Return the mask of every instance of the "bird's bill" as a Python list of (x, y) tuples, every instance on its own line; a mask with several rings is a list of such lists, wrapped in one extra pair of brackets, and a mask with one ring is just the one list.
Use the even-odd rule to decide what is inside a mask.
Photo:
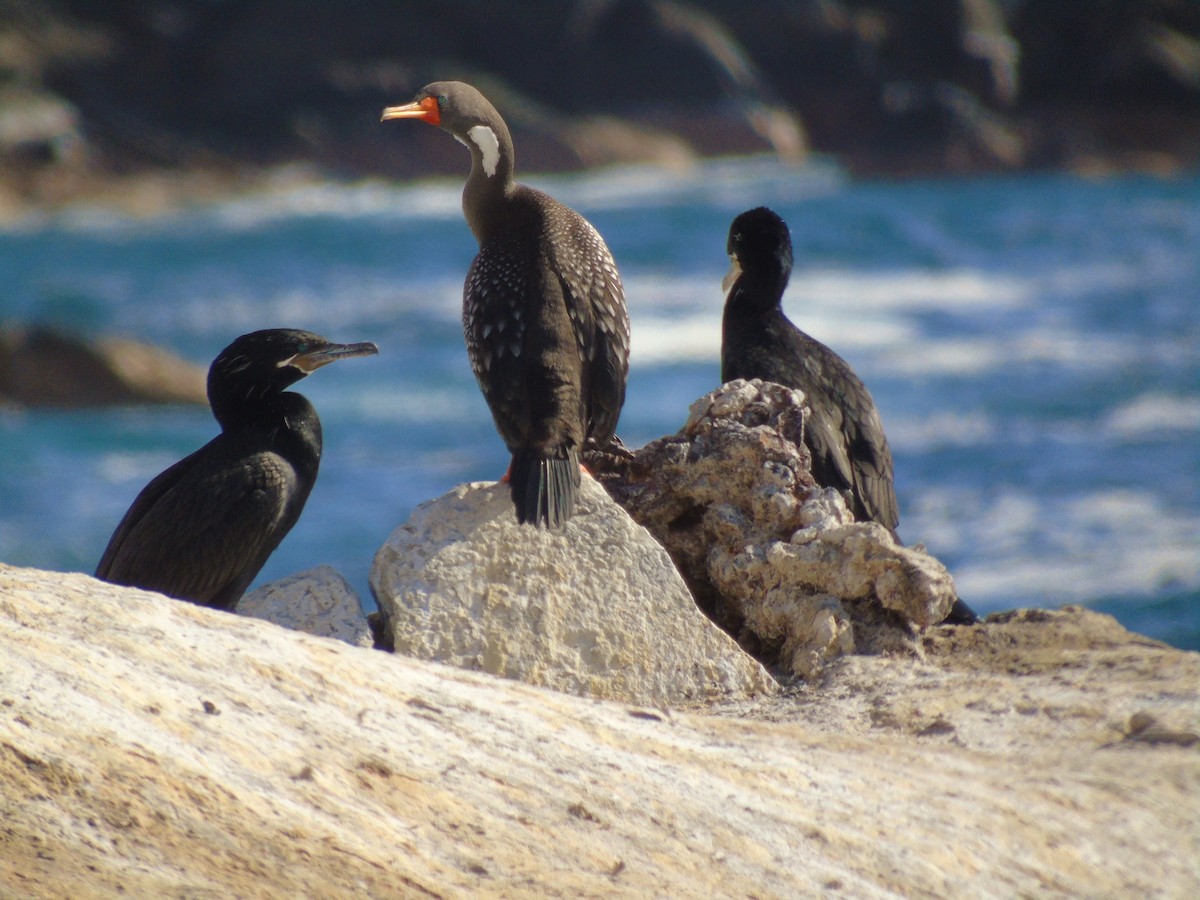
[(383, 110), (381, 121), (387, 121), (393, 119), (415, 118), (436, 125), (440, 124), (440, 112), (437, 97), (428, 96), (404, 105), (388, 107)]
[(730, 269), (724, 277), (722, 283), (722, 287), (723, 293), (727, 294), (736, 280), (741, 275), (742, 271), (739, 263), (736, 257), (731, 257)]
[(367, 342), (349, 344), (328, 344), (304, 353), (299, 353), (284, 362), (280, 365), (290, 365), (308, 374), (323, 366), (341, 359), (373, 355), (377, 355), (378, 349), (374, 343)]

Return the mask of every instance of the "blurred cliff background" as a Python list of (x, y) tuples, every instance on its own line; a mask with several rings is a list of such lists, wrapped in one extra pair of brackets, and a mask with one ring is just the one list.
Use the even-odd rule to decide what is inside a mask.
[(1200, 162), (1200, 3), (1190, 0), (664, 0), (527, 0), (516, 2), (209, 0), (0, 0), (0, 210), (108, 196), (153, 205), (161, 192), (200, 196), (236, 187), (284, 164), (325, 177), (406, 176), (442, 171), (461, 175), (461, 161), (432, 130), (378, 128), (379, 109), (405, 100), (431, 79), (473, 81), (504, 110), (520, 150), (520, 171), (567, 171), (605, 163), (649, 161), (679, 167), (705, 156), (771, 151), (790, 158), (827, 153), (851, 174), (888, 175), (1046, 170), (1175, 172)]

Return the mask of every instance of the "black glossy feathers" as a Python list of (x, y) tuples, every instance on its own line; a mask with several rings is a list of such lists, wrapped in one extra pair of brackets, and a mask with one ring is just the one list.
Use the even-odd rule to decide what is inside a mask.
[(779, 216), (764, 207), (740, 214), (731, 225), (727, 248), (733, 264), (723, 318), (722, 381), (756, 378), (799, 389), (806, 395), (811, 414), (805, 421), (804, 440), (811, 453), (813, 477), (820, 485), (840, 490), (857, 519), (877, 522), (894, 532), (900, 518), (893, 483), (893, 460), (882, 424), (868, 389), (839, 355), (795, 326), (782, 311), (781, 302), (792, 268), (792, 247), (788, 227)]
[[(738, 215), (730, 226), (727, 248), (732, 264), (724, 286), (728, 292), (724, 309), (721, 375), (722, 381), (759, 378), (803, 391), (811, 411), (804, 424), (804, 441), (812, 456), (812, 475), (818, 484), (840, 490), (856, 520), (878, 522), (895, 536), (900, 517), (894, 488), (893, 459), (877, 409), (868, 390), (842, 357), (792, 324), (783, 313), (781, 303), (793, 263), (792, 243), (786, 223), (771, 210), (760, 207)], [(945, 622), (966, 625), (980, 620), (963, 600), (957, 598)]]
[(276, 329), (251, 333), (238, 338), (219, 355), (210, 368), (207, 385), (211, 408), (223, 431), (212, 441), (158, 475), (141, 491), (113, 534), (97, 568), (95, 576), (113, 583), (144, 588), (212, 607), (232, 610), (249, 584), (298, 519), (315, 482), (322, 450), (321, 424), (308, 399), (284, 389), (321, 366), (338, 359), (377, 353), (373, 344), (333, 344), (310, 332)]

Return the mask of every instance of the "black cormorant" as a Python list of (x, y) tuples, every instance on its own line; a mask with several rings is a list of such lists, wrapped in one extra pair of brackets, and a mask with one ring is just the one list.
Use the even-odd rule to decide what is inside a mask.
[(480, 247), (465, 280), (463, 322), (470, 364), (512, 458), (508, 476), (518, 521), (557, 527), (571, 517), (579, 482), (579, 456), (586, 443), (603, 449), (612, 439), (624, 400), (628, 368), (629, 326), (622, 284), (612, 257), (602, 237), (582, 216), (542, 192), (514, 182), (514, 150), (509, 130), (492, 104), (475, 87), (459, 82), (435, 82), (421, 89), (411, 103), (384, 109), (382, 120), (414, 118), (436, 125), (452, 134), (471, 151), (472, 165), (463, 193), (463, 213)]
[[(812, 456), (812, 476), (819, 485), (838, 489), (857, 520), (878, 522), (896, 537), (899, 514), (894, 488), (892, 456), (877, 409), (868, 390), (842, 357), (792, 324), (780, 307), (793, 265), (793, 251), (787, 224), (771, 210), (761, 207), (739, 214), (730, 225), (727, 247), (732, 266), (722, 285), (727, 292), (724, 310), (721, 367), (722, 383), (737, 379), (760, 379), (803, 391), (810, 411), (804, 423), (804, 441)], [(978, 621), (974, 613), (958, 599), (947, 621)]]
[(307, 331), (274, 329), (244, 334), (223, 350), (214, 361), (208, 374), (208, 395), (212, 411), (222, 430), (212, 441), (158, 475), (142, 490), (114, 532), (96, 570), (96, 577), (113, 583), (151, 590), (214, 608), (232, 610), (264, 563), (297, 521), (316, 480), (322, 449), (321, 425), (315, 409), (303, 395), (284, 390), (318, 368), (340, 359), (378, 353), (372, 343), (335, 344)]

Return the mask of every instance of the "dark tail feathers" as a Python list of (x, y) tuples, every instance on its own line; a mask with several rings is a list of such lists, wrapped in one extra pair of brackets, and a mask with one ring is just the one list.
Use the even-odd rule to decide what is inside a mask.
[(574, 511), (575, 500), (580, 481), (579, 455), (573, 450), (567, 450), (565, 458), (547, 458), (542, 451), (531, 448), (522, 448), (513, 453), (509, 477), (512, 496), (519, 524), (544, 524), (552, 530), (566, 523)]

